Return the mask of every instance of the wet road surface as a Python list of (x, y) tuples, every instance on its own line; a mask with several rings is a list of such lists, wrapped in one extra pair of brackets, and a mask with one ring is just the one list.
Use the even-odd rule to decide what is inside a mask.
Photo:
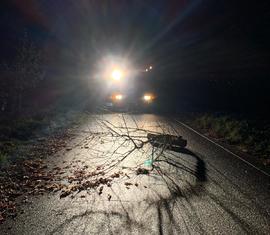
[[(104, 171), (104, 177), (119, 173), (120, 177), (114, 177), (110, 184), (102, 186), (102, 193), (99, 187), (81, 191), (75, 194), (60, 199), (60, 192), (34, 197), (31, 204), (23, 205), (24, 213), (17, 216), (14, 220), (10, 219), (0, 226), (0, 234), (270, 234), (270, 204), (269, 177), (188, 129), (173, 119), (154, 115), (132, 115), (108, 114), (106, 115), (92, 115), (86, 124), (78, 128), (76, 137), (69, 144), (71, 150), (64, 149), (55, 156), (51, 156), (48, 160), (51, 167), (58, 166), (68, 170), (62, 174), (70, 175), (68, 165), (76, 166), (90, 172), (95, 169), (100, 168)], [(168, 147), (154, 147), (147, 142), (146, 133), (163, 133), (181, 136), (188, 142), (186, 149), (168, 149)], [(154, 167), (146, 166), (145, 161), (153, 159)], [(138, 174), (138, 169), (144, 169), (149, 170), (149, 174)]]

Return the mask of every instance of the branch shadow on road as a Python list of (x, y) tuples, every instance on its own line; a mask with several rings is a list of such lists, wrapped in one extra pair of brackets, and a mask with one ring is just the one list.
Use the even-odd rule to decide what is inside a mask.
[[(230, 204), (228, 204), (228, 199), (223, 197), (219, 197), (209, 190), (205, 189), (204, 184), (208, 181), (206, 164), (203, 159), (189, 149), (173, 145), (167, 145), (165, 152), (171, 152), (167, 157), (157, 161), (160, 162), (164, 162), (173, 167), (181, 171), (185, 171), (195, 176), (197, 180), (195, 184), (187, 183), (185, 187), (179, 187), (179, 177), (175, 177), (167, 173), (159, 166), (155, 167), (157, 172), (163, 179), (171, 193), (171, 197), (165, 198), (157, 191), (155, 192), (160, 198), (159, 202), (151, 206), (156, 206), (159, 214), (160, 234), (163, 234), (162, 211), (170, 218), (170, 222), (177, 230), (182, 232), (174, 218), (173, 211), (175, 210), (174, 205), (176, 205), (185, 209), (185, 216), (191, 221), (195, 222), (196, 229), (206, 234), (205, 228), (199, 214), (202, 213), (194, 205), (192, 201), (192, 197), (202, 198), (203, 197), (208, 200), (212, 201), (215, 205), (224, 211), (228, 217), (238, 225), (242, 232), (248, 233), (257, 231), (255, 227), (247, 222), (240, 212), (232, 208)], [(171, 153), (174, 152), (184, 154), (195, 159), (196, 163), (194, 171), (190, 168), (186, 166), (181, 162), (178, 161), (181, 156)], [(244, 204), (233, 192), (225, 192), (234, 201), (232, 203), (239, 207), (240, 203), (244, 210), (249, 211), (253, 209)], [(213, 181), (214, 185), (221, 190), (224, 191), (223, 186), (217, 182)], [(155, 143), (150, 143), (155, 147), (160, 148), (161, 146)], [(187, 231), (192, 232), (190, 227), (186, 226)], [(190, 211), (187, 209), (189, 206), (192, 210)], [(149, 208), (151, 204), (149, 201)]]
[[(184, 147), (179, 146), (175, 144), (173, 145), (167, 145), (164, 142), (163, 145), (160, 145), (160, 143), (158, 143), (150, 141), (150, 144), (155, 148), (164, 148), (165, 152), (167, 151), (171, 151), (187, 155), (195, 159), (196, 161), (196, 168), (194, 172), (192, 169), (188, 169), (186, 170), (190, 173), (193, 173), (197, 180), (201, 182), (207, 182), (206, 167), (204, 160), (196, 154), (190, 150)], [(164, 160), (156, 160), (161, 162), (162, 161), (167, 163), (175, 167), (183, 170), (183, 165), (169, 157), (167, 158), (162, 159)], [(162, 146), (166, 145), (165, 147), (165, 148)], [(177, 156), (173, 154), (172, 156)], [(187, 168), (186, 165), (185, 168)]]

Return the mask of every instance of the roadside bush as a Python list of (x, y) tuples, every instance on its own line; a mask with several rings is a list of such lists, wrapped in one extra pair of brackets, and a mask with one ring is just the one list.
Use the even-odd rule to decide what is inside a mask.
[(260, 159), (264, 159), (265, 162), (270, 162), (270, 125), (264, 124), (257, 125), (254, 121), (239, 120), (226, 116), (219, 117), (211, 115), (204, 115), (197, 118), (191, 123), (196, 127), (200, 129), (204, 132), (211, 136), (222, 140), (230, 144), (238, 146), (242, 150), (260, 158)]
[(6, 163), (7, 159), (7, 155), (4, 153), (0, 152), (0, 167)]
[(36, 130), (44, 125), (44, 121), (42, 120), (38, 120), (34, 118), (22, 118), (14, 120), (3, 122), (0, 126), (0, 140), (5, 141), (3, 140), (15, 139), (24, 140), (32, 136), (35, 131)]

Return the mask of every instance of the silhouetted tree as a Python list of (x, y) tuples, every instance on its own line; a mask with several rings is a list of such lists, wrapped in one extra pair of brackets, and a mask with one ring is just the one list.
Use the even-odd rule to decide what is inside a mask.
[(40, 49), (34, 45), (33, 41), (32, 41), (27, 32), (25, 32), (20, 44), (17, 49), (15, 58), (10, 62), (2, 65), (2, 73), (0, 93), (1, 103), (1, 111), (4, 112), (10, 111), (12, 113), (21, 113), (23, 106), (23, 100), (25, 96), (25, 92), (30, 89), (34, 89), (37, 85), (44, 77), (44, 72), (42, 60), (42, 54)]

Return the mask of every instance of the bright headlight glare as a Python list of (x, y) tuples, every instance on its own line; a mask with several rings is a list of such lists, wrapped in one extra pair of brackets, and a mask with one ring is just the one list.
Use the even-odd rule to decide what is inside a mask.
[(118, 100), (122, 100), (123, 99), (123, 95), (119, 94), (115, 96), (115, 99)]
[(114, 69), (112, 72), (111, 76), (112, 78), (113, 79), (117, 81), (118, 81), (122, 78), (123, 74), (121, 70), (117, 69)]
[(125, 83), (131, 76), (132, 78), (135, 72), (134, 68), (133, 70), (129, 60), (125, 55), (125, 57), (113, 55), (108, 55), (101, 58), (100, 62), (97, 63), (97, 77), (99, 77), (110, 84), (114, 83), (117, 84), (121, 85)]
[(144, 101), (147, 101), (148, 102), (152, 100), (154, 98), (150, 95), (144, 95), (143, 97)]

